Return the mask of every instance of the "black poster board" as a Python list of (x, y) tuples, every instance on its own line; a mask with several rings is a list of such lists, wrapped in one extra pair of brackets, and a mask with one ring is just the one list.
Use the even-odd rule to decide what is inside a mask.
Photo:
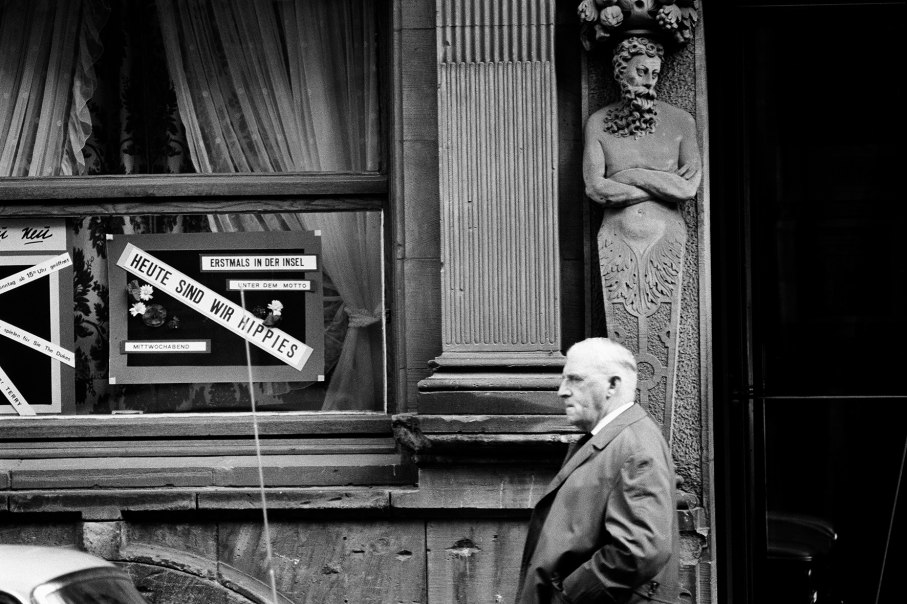
[[(12, 330), (43, 339), (69, 351), (74, 349), (73, 306), (73, 271), (70, 265), (0, 292), (0, 321), (9, 325)], [(0, 367), (33, 412), (41, 414), (75, 413), (74, 368), (25, 344), (19, 340), (0, 334)], [(63, 220), (18, 220), (0, 220), (0, 283), (13, 275), (32, 270), (36, 266), (60, 257), (68, 251), (66, 232)], [(0, 415), (18, 414), (6, 396), (0, 395)]]
[[(110, 382), (116, 384), (237, 382), (247, 380), (246, 338), (254, 343), (248, 347), (254, 382), (282, 381), (299, 382), (322, 380), (324, 372), (320, 233), (316, 232), (271, 232), (263, 233), (221, 233), (108, 236), (108, 262), (110, 285)], [(225, 309), (214, 301), (218, 296), (235, 306), (234, 319), (244, 307), (274, 333), (273, 338), (255, 331), (274, 347), (260, 347), (245, 334), (234, 332), (211, 316), (211, 308)], [(302, 368), (291, 367), (284, 356), (273, 354), (281, 337), (280, 351), (286, 353), (297, 340), (312, 349)], [(164, 273), (153, 269), (156, 264), (183, 278), (166, 281), (176, 289), (170, 292), (153, 285), (154, 278)], [(124, 266), (124, 257), (137, 251), (149, 262)]]
[[(51, 401), (53, 397), (53, 381), (51, 378), (55, 361), (49, 357), (18, 342), (4, 337), (0, 337), (0, 365), (27, 401), (31, 404)], [(0, 295), (0, 319), (30, 333), (51, 341), (51, 278), (36, 280)], [(0, 265), (0, 279), (10, 276), (31, 267), (32, 263)], [(16, 260), (10, 258), (5, 258), (7, 262)]]

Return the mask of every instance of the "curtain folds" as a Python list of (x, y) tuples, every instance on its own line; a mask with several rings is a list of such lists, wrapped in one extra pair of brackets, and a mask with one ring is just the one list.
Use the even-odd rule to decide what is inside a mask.
[(86, 173), (82, 150), (91, 132), (91, 121), (87, 106), (97, 84), (94, 65), (101, 51), (100, 32), (109, 12), (109, 6), (101, 0), (74, 0), (63, 2), (52, 0), (6, 0), (0, 4), (0, 142), (0, 176), (40, 176)]
[[(201, 173), (254, 172), (370, 171), (379, 169), (378, 102), (374, 8), (368, 0), (253, 2), (241, 0), (201, 0), (194, 2), (159, 1), (160, 21), (168, 65), (193, 162)], [(322, 408), (329, 410), (383, 410), (384, 372), (382, 334), (381, 219), (378, 213), (285, 214), (209, 216), (212, 231), (322, 230), (323, 264), (343, 299), (350, 325)]]
[(378, 132), (378, 92), (374, 8), (368, 0), (253, 2), (246, 0), (206, 0), (191, 2), (159, 0), (158, 7), (170, 75), (173, 80), (196, 169), (202, 173), (256, 172), (375, 171), (380, 167)]

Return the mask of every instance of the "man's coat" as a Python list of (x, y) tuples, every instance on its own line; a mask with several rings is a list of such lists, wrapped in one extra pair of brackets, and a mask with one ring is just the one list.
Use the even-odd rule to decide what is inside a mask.
[[(674, 468), (669, 449), (658, 426), (637, 403), (625, 411), (579, 448), (571, 448), (566, 461), (535, 507), (530, 524), (523, 559), (517, 604), (543, 604), (569, 602), (573, 604), (659, 602), (682, 602), (679, 588)], [(561, 584), (563, 592), (556, 590), (554, 584)]]

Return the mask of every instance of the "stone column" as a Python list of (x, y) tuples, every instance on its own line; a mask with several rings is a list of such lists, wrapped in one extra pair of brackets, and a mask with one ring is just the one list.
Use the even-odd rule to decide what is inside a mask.
[(557, 208), (557, 114), (553, 48), (554, 0), (524, 0), (506, 3), (492, 0), (438, 0), (437, 26), (438, 42), (439, 167), (440, 177), (443, 353), (433, 363), (435, 374), (420, 383), (422, 412), (500, 413), (561, 411), (553, 393), (562, 364)]

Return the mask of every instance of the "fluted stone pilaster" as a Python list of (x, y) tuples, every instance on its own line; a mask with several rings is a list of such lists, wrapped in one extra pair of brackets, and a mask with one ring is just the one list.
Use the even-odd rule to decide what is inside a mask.
[(489, 0), (438, 0), (439, 153), (441, 224), (443, 354), (436, 361), (439, 371), (419, 385), (426, 394), (449, 390), (533, 390), (530, 399), (554, 399), (549, 390), (556, 387), (556, 374), (563, 362), (561, 355), (557, 205), (557, 116), (553, 50), (554, 0), (528, 0), (502, 3)]

